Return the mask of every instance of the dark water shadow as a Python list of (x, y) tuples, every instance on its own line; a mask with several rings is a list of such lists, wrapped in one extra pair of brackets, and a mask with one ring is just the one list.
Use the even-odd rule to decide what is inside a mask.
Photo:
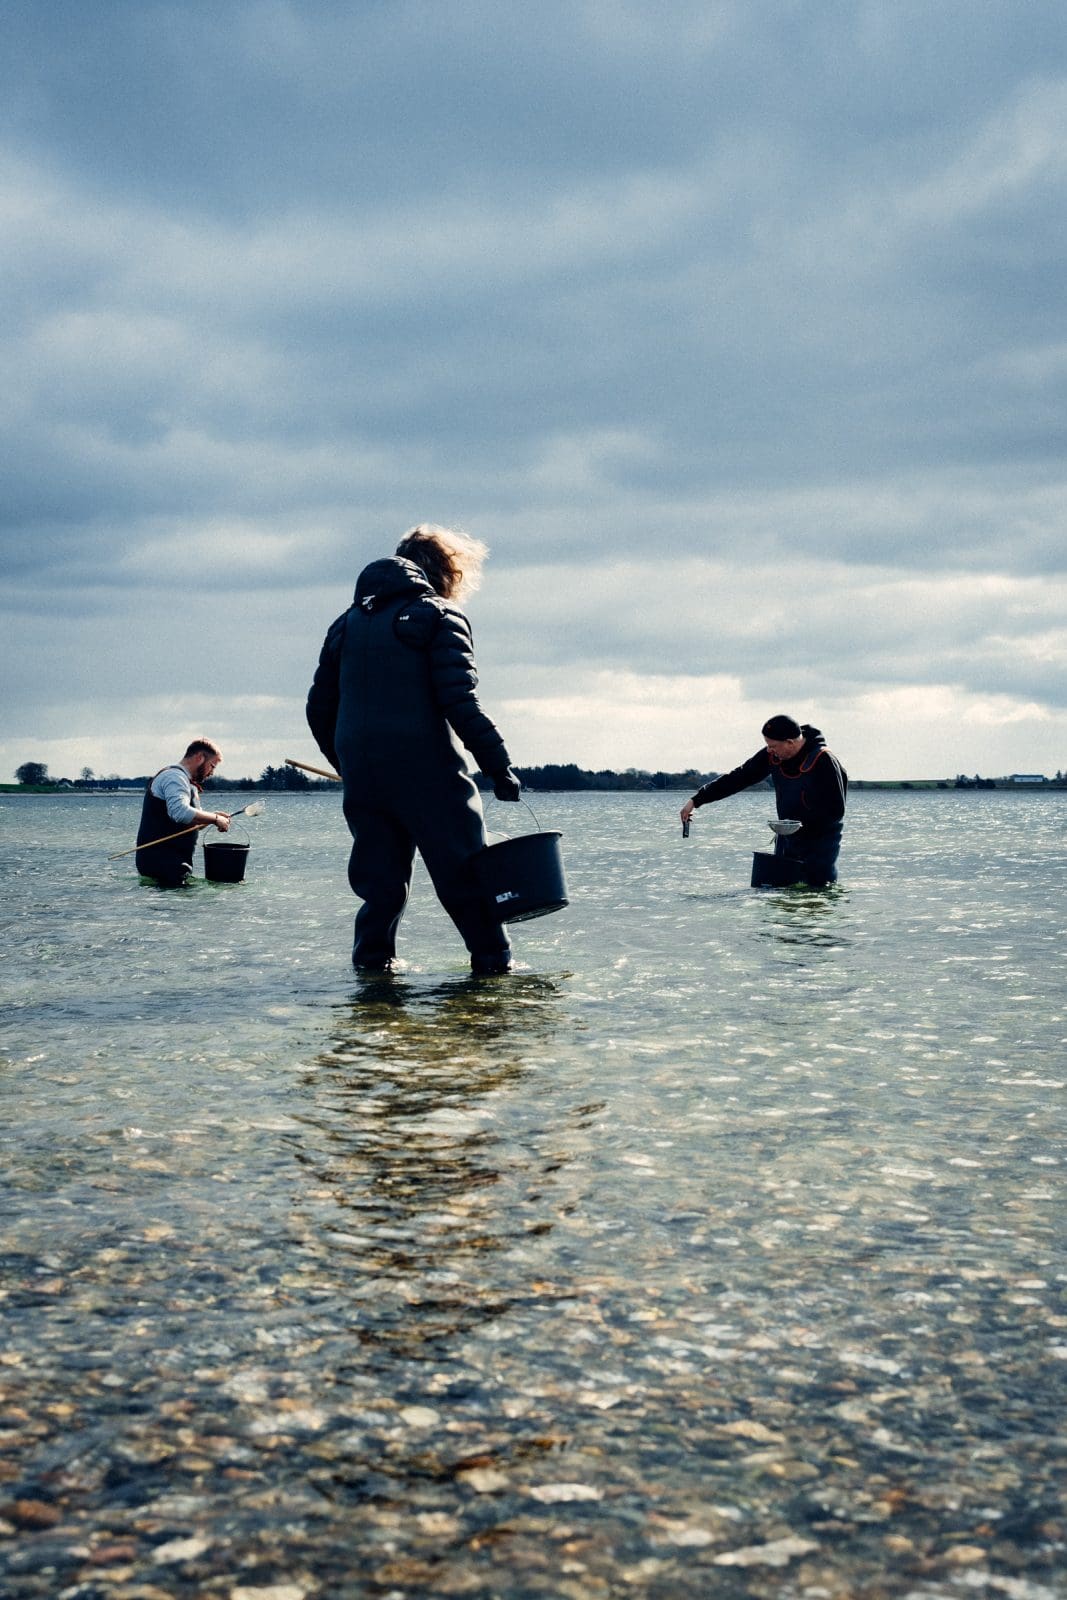
[(291, 1149), (308, 1182), (297, 1202), (298, 1229), (322, 1263), (324, 1279), (358, 1302), (361, 1341), (407, 1356), (424, 1353), (501, 1311), (518, 1289), (513, 1272), (493, 1270), (488, 1263), (539, 1223), (543, 1177), (538, 1150), (541, 1127), (537, 1100), (529, 1092), (515, 1095), (566, 1019), (559, 979), (526, 973), (490, 980), (462, 977), (441, 981), (400, 974), (365, 977), (333, 1018), (330, 1043), (311, 1061), (302, 1078), (310, 1097)]
[(758, 891), (761, 915), (756, 937), (783, 944), (825, 950), (842, 948), (851, 942), (847, 930), (848, 891), (839, 883), (818, 888), (802, 885), (795, 885), (780, 889), (765, 889)]
[(357, 1144), (386, 1130), (398, 1136), (418, 1132), (418, 1120), (464, 1106), (470, 1109), (482, 1098), (515, 1083), (541, 1053), (563, 1021), (559, 981), (535, 973), (490, 979), (463, 976), (443, 981), (389, 974), (362, 977), (348, 1003), (335, 1009), (330, 1043), (315, 1059), (304, 1080), (314, 1091), (320, 1122), (334, 1143)]

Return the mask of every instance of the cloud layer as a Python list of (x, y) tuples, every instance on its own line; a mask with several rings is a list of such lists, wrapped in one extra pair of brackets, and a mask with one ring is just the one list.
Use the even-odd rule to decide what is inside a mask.
[[(221, 9), (193, 1), (81, 4), (9, 7), (0, 73), (3, 502), (5, 726), (0, 764), (48, 758), (53, 770), (152, 770), (189, 731), (228, 729), (227, 770), (255, 771), (303, 739), (302, 701), (326, 623), (345, 603), (358, 569), (418, 519), (460, 523), (490, 541), (494, 557), (474, 612), (485, 689), (519, 757), (647, 766), (720, 765), (746, 753), (765, 711), (789, 705), (821, 722), (858, 776), (1067, 767), (1063, 437), (1067, 370), (1062, 231), (1067, 169), (1067, 31), (1055, 5), (716, 4), (507, 6), (251, 1)], [(904, 733), (890, 748), (870, 718), (905, 708)]]

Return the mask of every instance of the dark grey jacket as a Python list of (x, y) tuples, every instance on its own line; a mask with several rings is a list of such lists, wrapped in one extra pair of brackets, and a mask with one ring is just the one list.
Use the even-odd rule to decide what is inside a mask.
[(416, 784), (445, 768), (459, 770), (466, 766), (456, 738), (470, 751), (480, 769), (492, 777), (511, 764), (503, 739), (476, 699), (477, 677), (470, 626), (462, 611), (437, 596), (419, 568), (406, 559), (391, 557), (372, 562), (359, 576), (352, 607), (329, 628), (307, 702), (307, 719), (318, 746), (349, 784)]
[(805, 742), (796, 756), (783, 761), (764, 748), (732, 771), (705, 784), (693, 797), (696, 807), (719, 801), (756, 784), (770, 776), (774, 785), (778, 817), (801, 820), (805, 838), (812, 838), (841, 823), (844, 816), (848, 783), (847, 772), (827, 748), (821, 730), (805, 723), (801, 728)]

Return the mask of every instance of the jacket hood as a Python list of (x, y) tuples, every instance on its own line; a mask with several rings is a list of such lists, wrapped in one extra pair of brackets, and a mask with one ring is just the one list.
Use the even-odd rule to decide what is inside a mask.
[(433, 596), (434, 591), (422, 571), (411, 561), (398, 557), (387, 557), (372, 562), (359, 574), (354, 595), (354, 603), (370, 613), (392, 600), (410, 594)]
[(771, 755), (770, 760), (772, 768), (776, 768), (788, 777), (795, 777), (809, 770), (826, 746), (824, 737), (819, 729), (807, 724), (801, 724), (801, 733), (804, 743), (795, 755), (783, 758)]

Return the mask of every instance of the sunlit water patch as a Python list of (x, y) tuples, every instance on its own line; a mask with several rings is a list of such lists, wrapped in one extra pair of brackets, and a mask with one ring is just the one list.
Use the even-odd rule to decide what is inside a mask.
[[(458, 939), (420, 876), (404, 926), (401, 974), (357, 980), (347, 963), (354, 906), (344, 878), (347, 840), (335, 797), (279, 797), (254, 824), (246, 882), (161, 894), (105, 856), (133, 838), (138, 805), (131, 797), (0, 800), (8, 936), (3, 956), (3, 1351), (0, 1355), (0, 1572), (12, 1597), (551, 1595), (1051, 1596), (1065, 1593), (1063, 1378), (1067, 1370), (1063, 1188), (1065, 1085), (1063, 797), (946, 793), (855, 796), (836, 889), (751, 892), (750, 853), (768, 840), (762, 794), (701, 812), (683, 843), (676, 796), (541, 796), (541, 823), (563, 829), (572, 906), (513, 931), (520, 968), (505, 980), (471, 980)], [(491, 824), (512, 827), (513, 809), (492, 806)]]

